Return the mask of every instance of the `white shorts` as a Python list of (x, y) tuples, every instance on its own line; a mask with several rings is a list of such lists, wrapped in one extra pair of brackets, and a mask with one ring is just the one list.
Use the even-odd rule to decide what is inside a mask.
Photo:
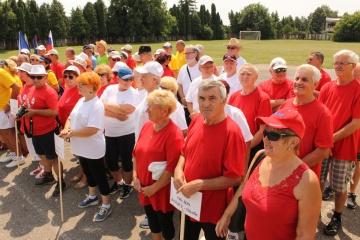
[(14, 128), (15, 121), (13, 117), (10, 112), (10, 111), (6, 113), (5, 114), (5, 110), (1, 110), (0, 113), (0, 129), (5, 129)]

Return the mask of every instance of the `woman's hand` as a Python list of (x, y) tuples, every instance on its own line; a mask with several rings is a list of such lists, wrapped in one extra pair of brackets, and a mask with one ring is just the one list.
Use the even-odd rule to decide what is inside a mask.
[(65, 128), (61, 130), (59, 136), (60, 137), (65, 138), (63, 139), (67, 140), (73, 135), (71, 134), (72, 132), (70, 129), (66, 128)]
[(156, 193), (156, 191), (154, 187), (152, 186), (154, 185), (149, 185), (151, 186), (143, 187), (142, 186), (141, 191), (146, 197), (150, 197)]
[(141, 192), (141, 184), (139, 179), (135, 176), (133, 178), (134, 186), (135, 190), (138, 190), (136, 191)]
[(177, 190), (186, 183), (186, 181), (185, 176), (183, 170), (176, 168), (174, 172), (174, 186), (176, 190)]
[(217, 236), (220, 237), (226, 237), (228, 233), (228, 227), (230, 223), (230, 217), (229, 217), (224, 214), (221, 218), (217, 223), (215, 230)]

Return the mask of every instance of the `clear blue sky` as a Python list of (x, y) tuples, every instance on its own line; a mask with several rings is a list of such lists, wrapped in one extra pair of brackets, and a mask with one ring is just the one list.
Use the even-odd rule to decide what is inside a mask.
[[(218, 12), (219, 12), (224, 24), (229, 25), (228, 14), (231, 10), (238, 12), (246, 6), (253, 3), (260, 3), (269, 9), (269, 13), (277, 11), (280, 17), (286, 16), (290, 15), (294, 17), (296, 16), (300, 17), (302, 16), (306, 17), (318, 7), (322, 5), (328, 5), (333, 10), (337, 10), (341, 16), (346, 12), (351, 13), (351, 14), (360, 9), (360, 0), (349, 0), (345, 1), (335, 0), (330, 1), (328, 0), (303, 0), (299, 1), (281, 0), (212, 0), (197, 0), (198, 10), (200, 5), (204, 4), (210, 11), (211, 7), (211, 4), (214, 3)], [(61, 0), (67, 14), (70, 14), (71, 9), (78, 6), (83, 7), (88, 2), (94, 2), (97, 0)], [(168, 8), (178, 3), (178, 0), (164, 0), (167, 2)], [(44, 2), (51, 4), (52, 0), (37, 0), (38, 5), (40, 5)], [(110, 1), (108, 0), (104, 0), (105, 4), (109, 5)]]

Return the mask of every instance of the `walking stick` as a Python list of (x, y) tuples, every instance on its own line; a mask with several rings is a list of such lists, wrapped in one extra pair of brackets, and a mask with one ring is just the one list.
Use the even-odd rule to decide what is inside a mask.
[(185, 220), (185, 214), (182, 210), (181, 215), (181, 223), (180, 236), (180, 240), (184, 240), (184, 236)]

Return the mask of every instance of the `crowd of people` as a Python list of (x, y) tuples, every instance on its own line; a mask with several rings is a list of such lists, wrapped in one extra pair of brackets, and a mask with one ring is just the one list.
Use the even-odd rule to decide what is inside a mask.
[[(0, 161), (10, 168), (25, 164), (27, 154), (39, 165), (29, 174), (35, 177), (35, 186), (56, 184), (52, 197), (56, 197), (73, 182), (76, 189), (88, 187), (88, 194), (84, 200), (79, 200), (78, 207), (82, 209), (102, 203), (93, 221), (104, 221), (112, 213), (111, 196), (119, 193), (119, 198), (127, 199), (135, 188), (147, 217), (139, 225), (143, 228), (150, 228), (154, 240), (175, 239), (174, 208), (170, 203), (170, 181), (173, 176), (175, 189), (189, 199), (195, 192), (202, 192), (200, 220), (186, 216), (184, 239), (198, 239), (202, 229), (206, 239), (238, 239), (238, 234), (228, 228), (241, 198), (246, 206), (245, 235), (247, 239), (314, 239), (318, 223), (322, 200), (328, 200), (334, 194), (335, 208), (330, 222), (322, 229), (325, 235), (335, 236), (342, 228), (341, 215), (345, 204), (350, 210), (357, 207), (355, 191), (359, 181), (360, 139), (360, 69), (359, 56), (351, 50), (341, 50), (333, 55), (333, 65), (337, 78), (333, 80), (321, 67), (325, 56), (320, 52), (309, 53), (306, 63), (297, 67), (294, 79), (287, 78), (287, 61), (279, 56), (271, 60), (269, 68), (271, 78), (255, 86), (260, 70), (240, 56), (242, 45), (237, 38), (232, 38), (224, 45), (223, 66), (218, 69), (212, 57), (206, 55), (203, 45), (186, 45), (182, 39), (176, 42), (176, 53), (173, 53), (172, 44), (168, 42), (154, 52), (149, 45), (142, 45), (135, 54), (130, 44), (117, 51), (103, 40), (84, 46), (78, 56), (71, 47), (66, 49), (66, 63), (60, 63), (57, 49), (46, 50), (41, 44), (37, 49), (37, 54), (32, 54), (26, 49), (22, 49), (19, 55), (0, 61), (0, 148), (9, 150)], [(72, 154), (79, 160), (78, 173), (70, 178), (64, 175), (55, 150), (54, 133), (70, 142)], [(19, 110), (15, 116), (10, 113), (10, 99), (18, 100)], [(101, 198), (96, 194), (98, 188)], [(248, 170), (253, 168), (251, 176)]]

